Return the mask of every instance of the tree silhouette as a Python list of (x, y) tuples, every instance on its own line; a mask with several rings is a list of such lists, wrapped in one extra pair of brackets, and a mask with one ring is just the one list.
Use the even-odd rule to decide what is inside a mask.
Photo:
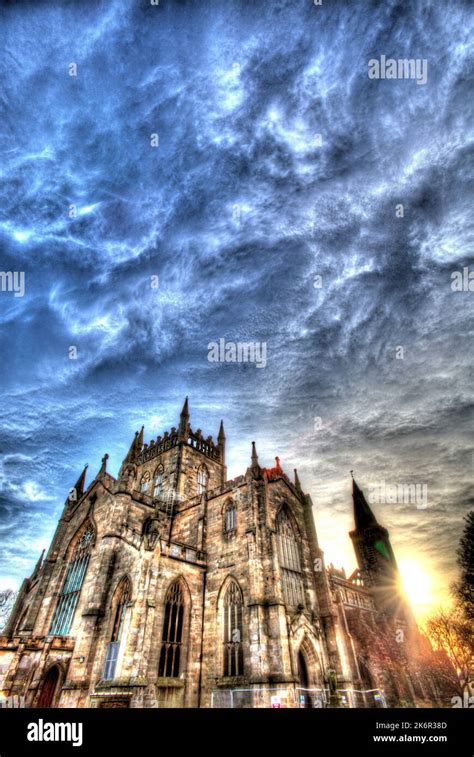
[(458, 560), (458, 564), (460, 571), (460, 579), (454, 586), (454, 592), (460, 604), (465, 617), (469, 620), (474, 620), (474, 509), (467, 514), (465, 521), (465, 525), (457, 552)]

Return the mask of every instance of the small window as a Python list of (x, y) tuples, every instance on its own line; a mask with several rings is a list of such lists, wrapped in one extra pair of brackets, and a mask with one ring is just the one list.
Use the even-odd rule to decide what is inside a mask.
[(140, 490), (142, 493), (146, 493), (149, 487), (150, 479), (150, 473), (146, 472), (142, 477), (141, 481)]
[(209, 475), (206, 466), (201, 466), (198, 471), (197, 483), (198, 485), (198, 494), (202, 494), (202, 493), (206, 492), (207, 488)]
[(224, 535), (228, 537), (235, 535), (237, 527), (237, 512), (235, 503), (233, 501), (229, 501), (225, 507), (224, 512), (224, 516), (223, 527)]
[(163, 468), (161, 465), (155, 472), (153, 482), (153, 497), (156, 498), (160, 496), (162, 490), (163, 476)]

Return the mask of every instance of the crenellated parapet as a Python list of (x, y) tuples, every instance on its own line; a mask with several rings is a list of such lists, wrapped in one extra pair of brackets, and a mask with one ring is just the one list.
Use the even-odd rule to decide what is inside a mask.
[(213, 460), (222, 461), (221, 447), (215, 444), (212, 436), (204, 437), (200, 428), (194, 432), (190, 427), (185, 438), (181, 438), (176, 428), (174, 426), (170, 432), (165, 432), (163, 436), (158, 436), (156, 440), (151, 440), (150, 444), (145, 444), (141, 452), (137, 457), (137, 463), (140, 465), (177, 446), (180, 442), (193, 448)]

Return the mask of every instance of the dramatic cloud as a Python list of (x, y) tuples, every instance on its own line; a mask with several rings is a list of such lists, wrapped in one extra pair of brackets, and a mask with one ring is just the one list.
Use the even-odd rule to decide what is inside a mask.
[[(309, 2), (164, 2), (115, 2), (12, 3), (3, 7), (0, 236), (2, 271), (25, 271), (26, 295), (0, 292), (2, 371), (4, 395), (0, 512), (0, 576), (14, 588), (50, 540), (66, 494), (86, 461), (95, 471), (105, 450), (115, 474), (136, 428), (144, 421), (148, 439), (175, 424), (184, 396), (189, 393), (193, 425), (216, 435), (220, 418), (225, 418), (231, 477), (245, 470), (254, 438), (265, 466), (278, 454), (287, 472), (297, 465), (304, 488), (313, 495), (319, 538), (329, 560), (355, 567), (347, 532), (351, 527), (350, 468), (366, 491), (371, 483), (427, 485), (428, 507), (398, 501), (374, 506), (381, 521), (391, 530), (396, 555), (416, 555), (437, 577), (437, 598), (446, 598), (464, 513), (473, 506), (470, 323), (474, 293), (451, 291), (451, 273), (472, 264), (472, 229), (469, 225), (469, 196), (472, 192), (472, 18), (464, 2)], [(267, 343), (267, 365), (208, 362), (208, 343), (220, 340)], [(427, 60), (427, 84), (411, 79), (368, 79), (368, 61), (382, 57)]]

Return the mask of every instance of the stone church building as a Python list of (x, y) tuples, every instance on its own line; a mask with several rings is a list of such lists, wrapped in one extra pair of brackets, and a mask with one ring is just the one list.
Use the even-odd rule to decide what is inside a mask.
[(107, 470), (107, 454), (95, 479), (86, 487), (86, 469), (69, 493), (49, 551), (24, 582), (0, 642), (0, 692), (4, 697), (21, 696), (28, 707), (290, 707), (434, 705), (440, 695), (422, 665), (428, 644), (419, 633), (413, 615), (398, 586), (398, 570), (387, 531), (377, 521), (361, 490), (353, 480), (354, 530), (350, 533), (359, 567), (350, 577), (326, 564), (316, 534), (311, 497), (303, 492), (296, 471), (291, 481), (277, 461), (273, 468), (261, 468), (253, 442), (247, 473), (229, 481), (226, 474), (224, 425), (220, 426), (216, 441), (191, 428), (187, 398), (177, 427), (145, 445), (142, 431), (137, 432), (116, 479)]

